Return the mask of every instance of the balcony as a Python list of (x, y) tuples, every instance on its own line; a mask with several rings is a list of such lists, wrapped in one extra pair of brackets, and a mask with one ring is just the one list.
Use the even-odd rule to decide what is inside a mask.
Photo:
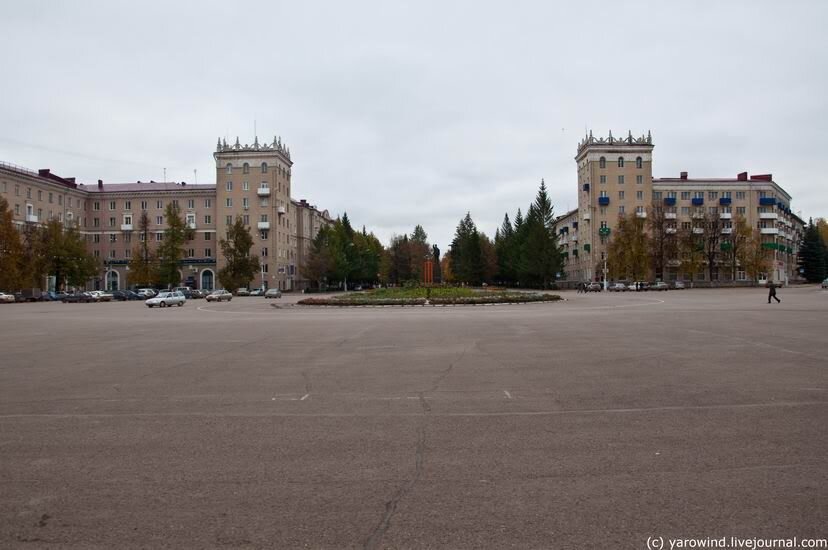
[(670, 219), (674, 220), (677, 219), (677, 213), (675, 212), (665, 212), (664, 214), (664, 218), (666, 219)]
[(277, 208), (277, 212), (279, 215), (283, 215), (286, 214), (286, 207), (282, 206), (278, 206)]
[(704, 228), (698, 227), (696, 227), (692, 229), (692, 233), (695, 234), (703, 234), (704, 232)]
[(259, 187), (257, 190), (257, 195), (260, 197), (269, 197), (271, 193), (271, 192), (270, 188), (266, 187)]
[(779, 229), (774, 227), (772, 228), (760, 228), (760, 234), (767, 235), (775, 235), (779, 234)]
[(583, 217), (584, 220), (586, 221), (590, 221), (591, 219), (591, 213), (589, 212), (584, 212)]
[(264, 221), (259, 221), (256, 227), (260, 230), (269, 230), (270, 228), (270, 222)]
[(604, 197), (599, 197), (598, 202), (600, 206), (608, 206), (610, 203), (610, 198), (607, 196), (602, 196)]
[(760, 206), (775, 206), (776, 202), (775, 198), (771, 197), (760, 197), (759, 202)]
[(571, 237), (570, 237), (572, 242), (578, 242), (579, 238), (578, 237), (578, 233), (576, 232), (571, 235)]
[(125, 224), (121, 224), (121, 231), (132, 231), (133, 229), (133, 224), (129, 223), (123, 223)]
[(723, 197), (719, 199), (719, 204), (723, 206), (726, 206), (731, 205), (732, 201), (730, 197)]
[(668, 234), (676, 234), (677, 232), (677, 228), (673, 227), (666, 227), (665, 229), (665, 233)]
[(774, 212), (761, 212), (763, 213), (759, 213), (759, 219), (771, 220), (775, 220), (778, 219), (778, 214)]
[(704, 199), (701, 197), (696, 197), (691, 200), (692, 205), (697, 206), (702, 206), (704, 203)]
[(635, 215), (636, 218), (646, 218), (647, 216), (647, 212), (645, 211), (640, 211), (636, 210)]
[(733, 233), (733, 228), (731, 227), (725, 227), (727, 228), (722, 228), (721, 233), (724, 234), (729, 235)]
[(676, 198), (674, 197), (668, 197), (664, 198), (664, 205), (667, 206), (675, 206), (676, 204)]
[(196, 229), (196, 222), (193, 220), (187, 220), (185, 224), (187, 228), (192, 230)]
[(719, 219), (724, 219), (728, 220), (732, 219), (732, 213), (730, 212), (721, 212), (719, 216), (721, 218)]
[(39, 219), (37, 215), (33, 214), (27, 214), (25, 218), (25, 221), (31, 223), (38, 223)]
[(599, 235), (604, 236), (609, 236), (611, 231), (609, 227), (602, 227), (600, 228), (599, 229)]
[(703, 219), (704, 217), (704, 213), (702, 212), (695, 212), (691, 214), (692, 219)]

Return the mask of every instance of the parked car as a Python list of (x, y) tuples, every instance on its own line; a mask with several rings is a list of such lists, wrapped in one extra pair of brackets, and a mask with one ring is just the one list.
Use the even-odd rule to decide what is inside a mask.
[(144, 299), (135, 292), (130, 290), (118, 290), (112, 292), (113, 299), (117, 301), (124, 301), (139, 300)]
[(636, 281), (629, 284), (627, 289), (634, 291), (644, 291), (649, 290), (649, 283), (644, 281)]
[(821, 284), (821, 288), (824, 289), (828, 289), (828, 278), (826, 278)]
[(233, 297), (231, 293), (225, 290), (216, 290), (210, 294), (206, 297), (206, 301), (211, 302), (231, 301)]
[(158, 306), (159, 307), (165, 307), (175, 305), (179, 307), (183, 306), (186, 300), (181, 292), (175, 291), (168, 291), (166, 292), (161, 292), (156, 296), (145, 301), (145, 304), (150, 308)]
[(249, 290), (245, 288), (239, 288), (235, 291), (236, 296), (249, 296), (250, 294)]
[(185, 298), (186, 299), (192, 299), (193, 293), (192, 289), (189, 287), (177, 287), (172, 291), (180, 292)]
[(12, 294), (8, 294), (0, 292), (0, 303), (14, 303), (15, 301), (15, 296)]
[(191, 292), (191, 299), (200, 299), (204, 298), (207, 294), (205, 291), (197, 289), (193, 289)]
[(39, 301), (61, 301), (63, 294), (64, 293), (60, 293), (52, 291), (42, 292), (39, 298)]
[(677, 280), (672, 283), (672, 288), (676, 290), (681, 290), (686, 288), (684, 282)]
[(62, 303), (87, 303), (97, 301), (89, 293), (85, 292), (77, 292), (73, 293), (67, 293), (62, 299)]
[(621, 282), (616, 282), (609, 285), (608, 290), (614, 292), (624, 292), (628, 290), (627, 285)]
[(255, 289), (251, 291), (250, 290), (249, 296), (262, 296), (264, 293), (265, 292), (261, 289)]
[(596, 282), (592, 282), (587, 285), (586, 291), (589, 292), (600, 292), (604, 289), (602, 283)]
[(277, 288), (272, 288), (268, 290), (264, 293), (264, 297), (267, 299), (272, 299), (281, 298), (282, 296), (281, 290)]
[(137, 294), (143, 298), (149, 298), (154, 297), (157, 293), (158, 292), (154, 289), (150, 288), (141, 288), (136, 291)]
[(97, 290), (93, 291), (89, 291), (88, 294), (91, 295), (96, 302), (105, 302), (112, 301), (113, 297), (111, 293), (106, 292)]
[(669, 286), (666, 282), (660, 281), (658, 281), (649, 286), (649, 290), (658, 291), (665, 291), (669, 290)]

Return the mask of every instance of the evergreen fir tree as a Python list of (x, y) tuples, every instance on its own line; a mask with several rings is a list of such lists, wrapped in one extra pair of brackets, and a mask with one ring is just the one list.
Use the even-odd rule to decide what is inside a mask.
[(818, 283), (822, 281), (826, 278), (826, 246), (821, 236), (817, 226), (811, 219), (808, 226), (807, 226), (799, 253), (799, 264), (803, 270), (803, 275), (808, 282), (814, 283)]

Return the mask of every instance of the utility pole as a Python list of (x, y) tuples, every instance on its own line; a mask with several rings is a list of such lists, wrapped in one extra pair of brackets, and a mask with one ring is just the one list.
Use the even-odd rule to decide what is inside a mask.
[(603, 287), (605, 291), (608, 290), (607, 275), (608, 274), (607, 263), (606, 255), (605, 255), (603, 263), (603, 277), (604, 275)]

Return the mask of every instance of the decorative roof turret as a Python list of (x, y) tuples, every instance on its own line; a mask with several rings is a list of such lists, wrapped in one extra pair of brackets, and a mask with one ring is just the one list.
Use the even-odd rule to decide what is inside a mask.
[(242, 151), (269, 152), (275, 151), (281, 154), (290, 161), (290, 150), (282, 141), (280, 136), (274, 136), (272, 144), (259, 142), (258, 136), (254, 136), (254, 143), (241, 145), (238, 135), (233, 146), (228, 146), (226, 140), (219, 138), (217, 141), (216, 152)]
[(579, 153), (586, 147), (590, 145), (603, 145), (626, 146), (653, 146), (651, 132), (648, 130), (647, 134), (639, 137), (633, 137), (631, 131), (628, 131), (628, 137), (623, 139), (618, 139), (614, 138), (610, 130), (607, 138), (595, 138), (590, 130), (587, 135), (578, 145), (578, 151)]

